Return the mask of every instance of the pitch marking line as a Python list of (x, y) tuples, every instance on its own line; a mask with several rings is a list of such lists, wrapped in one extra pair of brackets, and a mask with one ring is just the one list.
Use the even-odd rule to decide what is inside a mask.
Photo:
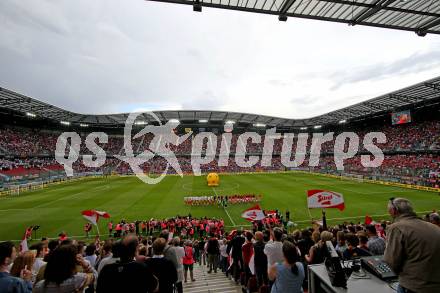
[[(229, 218), (231, 222), (233, 225), (234, 226), (236, 226), (236, 224), (233, 220), (226, 208), (223, 206), (223, 208), (225, 212)], [(214, 187), (212, 187), (213, 190), (215, 195), (218, 196), (216, 191)]]

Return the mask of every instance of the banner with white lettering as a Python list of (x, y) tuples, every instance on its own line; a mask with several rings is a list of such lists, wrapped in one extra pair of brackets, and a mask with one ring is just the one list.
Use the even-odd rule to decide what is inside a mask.
[(345, 209), (344, 199), (342, 194), (336, 192), (324, 190), (307, 190), (307, 196), (308, 208), (336, 208), (342, 211)]

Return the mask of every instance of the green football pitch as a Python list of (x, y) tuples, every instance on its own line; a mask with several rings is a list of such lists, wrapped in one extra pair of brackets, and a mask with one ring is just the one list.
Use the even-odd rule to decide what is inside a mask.
[[(123, 218), (129, 221), (187, 215), (223, 218), (229, 230), (249, 223), (240, 217), (241, 212), (253, 204), (230, 205), (225, 211), (222, 207), (213, 206), (207, 207), (192, 207), (183, 205), (183, 197), (191, 195), (227, 195), (253, 193), (262, 195), (263, 199), (260, 204), (263, 209), (278, 209), (283, 213), (288, 209), (291, 213), (291, 218), (299, 227), (310, 226), (311, 218), (320, 219), (321, 210), (308, 210), (306, 206), (306, 191), (310, 189), (324, 189), (342, 193), (345, 200), (345, 210), (327, 209), (328, 223), (334, 224), (346, 221), (363, 221), (366, 214), (371, 215), (374, 220), (388, 219), (386, 206), (389, 197), (404, 197), (411, 200), (417, 212), (424, 213), (440, 208), (440, 199), (437, 193), (331, 178), (309, 174), (291, 172), (293, 173), (220, 175), (221, 181), (220, 185), (214, 189), (207, 186), (205, 176), (196, 177), (192, 176), (168, 176), (157, 185), (148, 185), (133, 177), (121, 177), (95, 178), (55, 185), (43, 189), (0, 198), (0, 240), (14, 240), (21, 239), (26, 227), (30, 225), (40, 225), (37, 236), (55, 237), (62, 231), (66, 231), (69, 236), (83, 236), (83, 226), (85, 221), (81, 215), (81, 210), (92, 209), (107, 211), (115, 222)], [(106, 235), (107, 220), (103, 219), (98, 225), (102, 234)]]

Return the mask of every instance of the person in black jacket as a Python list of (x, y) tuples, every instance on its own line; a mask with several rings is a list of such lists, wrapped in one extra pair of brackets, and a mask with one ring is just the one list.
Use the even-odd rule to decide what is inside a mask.
[(147, 266), (152, 269), (153, 274), (159, 279), (159, 293), (173, 293), (173, 287), (176, 282), (178, 278), (177, 271), (172, 261), (169, 260), (164, 257), (164, 250), (166, 245), (166, 241), (162, 238), (157, 238), (153, 243), (153, 257), (146, 260)]
[(220, 248), (218, 239), (213, 235), (215, 234), (211, 234), (211, 236), (207, 243), (208, 263), (209, 269), (208, 273), (211, 273), (213, 269), (215, 274), (216, 272), (217, 274), (218, 261), (220, 253)]
[(157, 279), (156, 278), (146, 264), (134, 261), (138, 244), (138, 239), (134, 236), (127, 236), (122, 242), (120, 249), (120, 261), (115, 263), (104, 266), (101, 271), (98, 278), (96, 291), (97, 293), (128, 292), (155, 292), (158, 285)]
[(268, 283), (268, 268), (267, 257), (264, 251), (265, 244), (263, 236), (264, 236), (262, 232), (258, 231), (255, 235), (256, 242), (254, 244), (254, 253), (255, 275), (256, 273), (258, 287), (261, 287), (263, 285), (267, 285)]
[[(233, 263), (232, 266), (232, 270), (235, 282), (238, 283), (239, 281), (241, 271), (244, 267), (242, 255), (242, 245), (244, 244), (245, 240), (245, 239), (242, 235), (242, 231), (237, 231), (237, 235), (231, 240), (231, 247), (232, 253), (231, 255)], [(228, 254), (230, 253), (230, 250), (227, 250)]]

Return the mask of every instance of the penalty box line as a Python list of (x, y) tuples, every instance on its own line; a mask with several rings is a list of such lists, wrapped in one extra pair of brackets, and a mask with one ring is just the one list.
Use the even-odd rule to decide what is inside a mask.
[[(229, 219), (233, 226), (236, 226), (236, 224), (233, 220), (226, 208), (223, 205), (223, 208)], [(212, 187), (213, 190), (215, 195), (218, 196), (218, 195), (214, 187)]]

